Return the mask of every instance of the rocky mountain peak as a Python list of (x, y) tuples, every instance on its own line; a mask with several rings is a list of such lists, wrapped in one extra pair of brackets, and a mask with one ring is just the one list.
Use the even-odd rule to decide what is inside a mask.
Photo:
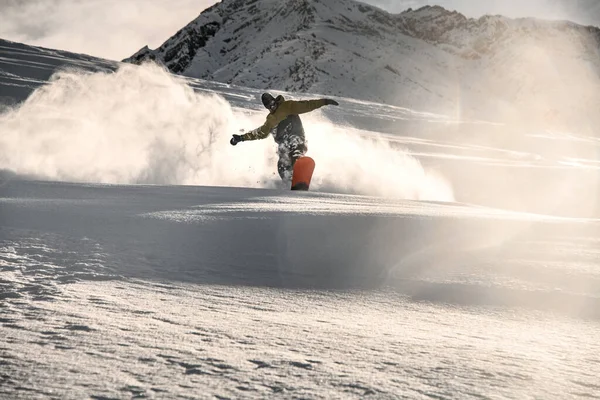
[(529, 18), (515, 19), (490, 15), (475, 19), (439, 6), (427, 6), (394, 14), (354, 0), (224, 0), (205, 11), (156, 49), (143, 48), (125, 61), (136, 63), (151, 60), (162, 63), (172, 72), (186, 76), (258, 88), (345, 96), (446, 113), (459, 109), (462, 114), (503, 118), (534, 110), (538, 115), (578, 114), (565, 109), (582, 108), (574, 98), (595, 98), (600, 74), (600, 29), (562, 21), (546, 21)]

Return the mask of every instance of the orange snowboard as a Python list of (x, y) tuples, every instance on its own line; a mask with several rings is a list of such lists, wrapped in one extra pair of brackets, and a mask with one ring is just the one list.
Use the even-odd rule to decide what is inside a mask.
[(309, 190), (311, 180), (315, 167), (315, 163), (313, 159), (305, 156), (300, 158), (295, 162), (293, 172), (292, 183), (291, 190), (301, 190), (305, 191)]

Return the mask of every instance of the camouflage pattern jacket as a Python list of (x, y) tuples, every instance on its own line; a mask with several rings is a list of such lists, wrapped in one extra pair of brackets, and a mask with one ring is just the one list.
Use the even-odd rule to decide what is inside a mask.
[(242, 135), (242, 140), (256, 140), (266, 138), (273, 129), (277, 127), (279, 123), (285, 120), (288, 116), (301, 114), (310, 112), (322, 107), (326, 104), (324, 99), (299, 101), (287, 100), (281, 97), (277, 108), (274, 112), (270, 112), (264, 124), (260, 127)]

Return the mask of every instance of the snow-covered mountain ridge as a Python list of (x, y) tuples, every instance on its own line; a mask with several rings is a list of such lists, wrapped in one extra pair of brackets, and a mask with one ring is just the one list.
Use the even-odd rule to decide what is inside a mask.
[(224, 0), (205, 11), (154, 51), (146, 47), (124, 61), (139, 63), (149, 59), (160, 61), (171, 71), (182, 75), (259, 88), (346, 96), (455, 115), (459, 118), (476, 118), (533, 123), (571, 123), (595, 115), (591, 105), (598, 102), (600, 61), (600, 29), (563, 21), (547, 21), (532, 19), (511, 19), (500, 16), (486, 16), (474, 20), (438, 6), (429, 6), (396, 14), (391, 14), (372, 6), (351, 0)]

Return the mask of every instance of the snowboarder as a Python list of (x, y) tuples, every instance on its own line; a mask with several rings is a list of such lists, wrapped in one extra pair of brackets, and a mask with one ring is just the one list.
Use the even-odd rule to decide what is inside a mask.
[(265, 139), (271, 132), (278, 146), (278, 154), (279, 158), (277, 166), (279, 175), (284, 183), (289, 183), (292, 178), (293, 167), (297, 159), (301, 157), (307, 152), (307, 148), (303, 126), (299, 114), (310, 112), (326, 105), (340, 105), (335, 100), (325, 99), (298, 101), (286, 100), (280, 95), (275, 98), (270, 93), (264, 93), (261, 97), (262, 103), (270, 112), (263, 126), (241, 135), (234, 134), (230, 141), (231, 146), (243, 141)]

